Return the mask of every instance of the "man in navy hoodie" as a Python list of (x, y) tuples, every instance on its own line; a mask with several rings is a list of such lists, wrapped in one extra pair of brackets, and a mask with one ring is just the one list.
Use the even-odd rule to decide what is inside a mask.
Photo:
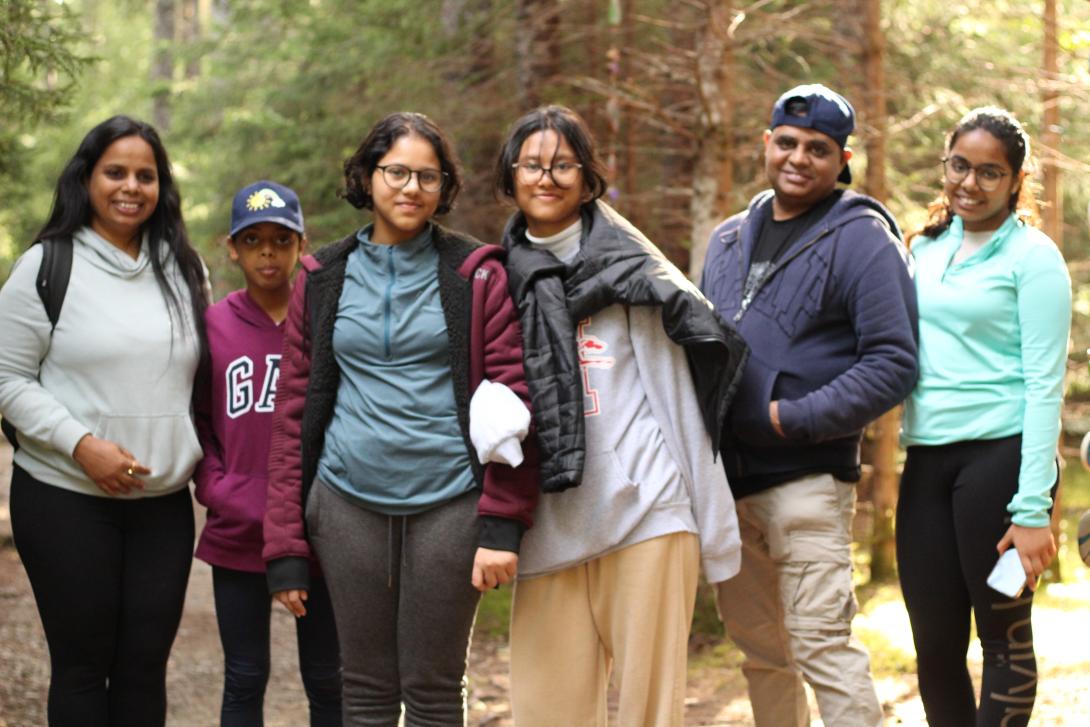
[(870, 674), (868, 653), (851, 638), (851, 621), (856, 609), (851, 572), (851, 523), (860, 471), (859, 446), (864, 425), (902, 401), (912, 388), (917, 375), (916, 302), (908, 257), (895, 219), (877, 200), (836, 186), (851, 181), (847, 138), (854, 128), (854, 111), (846, 99), (822, 85), (794, 87), (777, 99), (764, 137), (766, 173), (772, 189), (755, 196), (746, 210), (724, 221), (712, 234), (700, 287), (724, 318), (735, 325), (751, 349), (722, 443), (724, 465), (736, 500), (743, 544), (741, 574), (717, 586), (718, 606), (728, 632), (747, 657), (743, 665), (757, 727), (810, 724), (803, 678), (813, 687), (825, 725), (875, 727), (883, 719)]

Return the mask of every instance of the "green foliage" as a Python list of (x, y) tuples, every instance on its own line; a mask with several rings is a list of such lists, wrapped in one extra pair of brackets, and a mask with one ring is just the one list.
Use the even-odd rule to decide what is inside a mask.
[(67, 5), (41, 2), (37, 0), (5, 0), (0, 10), (0, 104), (5, 110), (1, 128), (9, 132), (19, 123), (48, 119), (65, 103), (88, 59), (70, 50), (81, 38), (76, 16)]
[[(338, 238), (367, 219), (340, 199), (341, 166), (376, 120), (392, 110), (417, 110), (433, 116), (456, 141), (467, 183), (448, 223), (495, 241), (508, 212), (491, 194), (491, 167), (505, 128), (521, 113), (518, 5), (494, 0), (310, 0), (306, 2), (217, 0), (198, 4), (206, 13), (195, 37), (172, 44), (177, 69), (169, 89), (173, 121), (164, 136), (179, 177), (189, 230), (215, 271), (219, 293), (241, 282), (218, 245), (227, 226), (231, 194), (245, 183), (268, 176), (296, 188), (302, 199), (313, 246)], [(613, 202), (678, 259), (685, 255), (700, 103), (693, 65), (707, 19), (698, 3), (638, 0), (615, 5), (629, 13), (612, 26), (606, 4), (590, 0), (557, 0), (557, 37), (549, 75), (534, 79), (541, 99), (573, 105), (586, 116), (615, 168)], [(153, 4), (144, 0), (104, 3), (91, 0), (2, 0), (0, 38), (5, 83), (21, 83), (13, 98), (37, 97), (54, 115), (0, 119), (0, 269), (42, 224), (59, 168), (90, 125), (114, 113), (150, 116)], [(1040, 130), (1041, 8), (1007, 0), (971, 0), (955, 5), (935, 0), (884, 3), (889, 130), (887, 148), (890, 205), (907, 230), (919, 226), (927, 201), (936, 195), (943, 135), (963, 112), (975, 105), (997, 103), (1011, 107), (1035, 136)], [(731, 132), (734, 144), (731, 207), (740, 208), (765, 184), (760, 141), (771, 103), (784, 88), (801, 81), (821, 81), (838, 88), (862, 106), (861, 31), (845, 0), (765, 0), (735, 6), (729, 37), (733, 48)], [(1080, 111), (1090, 100), (1090, 6), (1078, 0), (1060, 0), (1060, 78), (1068, 258), (1090, 256), (1085, 211), (1090, 195), (1090, 118)], [(853, 167), (861, 180), (866, 160), (858, 138)], [(9, 102), (1, 85), (0, 100), (6, 110), (25, 102)], [(73, 84), (90, 57), (99, 60)]]
[(498, 589), (492, 589), (483, 594), (479, 604), (474, 630), (476, 634), (494, 638), (506, 637), (509, 630), (511, 604), (513, 591), (511, 586), (505, 586)]
[[(920, 227), (925, 217), (925, 204), (941, 192), (939, 166), (945, 134), (967, 110), (980, 105), (1000, 105), (1014, 112), (1036, 142), (1042, 132), (1042, 78), (1043, 30), (1040, 6), (1001, 0), (971, 0), (953, 5), (937, 0), (914, 2), (886, 2), (887, 78), (891, 117), (888, 146), (891, 207), (907, 230)], [(1085, 3), (1063, 0), (1058, 2), (1061, 29), (1059, 67), (1060, 114), (1063, 124), (1063, 151), (1071, 163), (1065, 174), (1065, 253), (1069, 260), (1090, 255), (1086, 208), (1090, 195), (1085, 160), (1090, 159), (1090, 121), (1082, 111), (1090, 100), (1085, 34), (1090, 27), (1090, 9)]]
[(35, 144), (28, 132), (36, 125), (55, 121), (74, 93), (78, 79), (91, 60), (76, 49), (81, 37), (77, 16), (67, 5), (28, 0), (3, 0), (0, 4), (0, 108), (4, 109), (0, 117), (0, 189), (5, 203), (0, 210), (0, 271), (4, 272), (15, 253), (17, 237), (11, 235), (11, 228), (17, 225), (16, 214), (35, 197), (35, 190), (22, 185), (22, 171), (33, 162)]
[(1090, 506), (1090, 472), (1083, 468), (1077, 457), (1068, 457), (1065, 462), (1061, 477), (1061, 491), (1059, 497), (1059, 505), (1061, 509), (1060, 530), (1060, 539), (1058, 543), (1057, 565), (1065, 580), (1075, 579), (1083, 581), (1087, 580), (1086, 567), (1082, 562), (1078, 551), (1077, 536), (1077, 528), (1080, 517)]
[(718, 615), (713, 587), (701, 579), (697, 592), (693, 620), (692, 631), (693, 639), (698, 643), (702, 641), (718, 641), (724, 638), (725, 631)]

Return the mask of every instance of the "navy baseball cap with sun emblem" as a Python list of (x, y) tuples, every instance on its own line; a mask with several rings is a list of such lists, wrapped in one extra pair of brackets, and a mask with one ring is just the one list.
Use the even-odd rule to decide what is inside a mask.
[(262, 180), (243, 187), (235, 196), (233, 202), (230, 233), (232, 237), (241, 230), (257, 223), (266, 222), (278, 223), (301, 234), (304, 234), (304, 222), (299, 199), (295, 192), (287, 187), (271, 181)]

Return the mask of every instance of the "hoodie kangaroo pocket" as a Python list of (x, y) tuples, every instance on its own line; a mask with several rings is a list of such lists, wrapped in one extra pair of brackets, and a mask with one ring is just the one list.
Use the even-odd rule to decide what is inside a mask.
[(788, 444), (788, 440), (781, 438), (771, 425), (769, 409), (775, 384), (780, 374), (778, 370), (766, 366), (751, 355), (746, 365), (738, 392), (732, 404), (729, 416), (731, 431), (741, 441), (751, 445), (764, 446)]
[(638, 487), (638, 483), (631, 478), (614, 449), (609, 449), (587, 454), (583, 480), (593, 482), (595, 487), (610, 493), (616, 497), (629, 497)]
[(170, 489), (188, 481), (196, 464), (203, 455), (190, 415), (185, 414), (139, 415), (101, 415), (94, 426), (94, 436), (111, 441), (131, 452), (138, 462), (148, 467), (151, 473), (142, 477), (146, 494)]

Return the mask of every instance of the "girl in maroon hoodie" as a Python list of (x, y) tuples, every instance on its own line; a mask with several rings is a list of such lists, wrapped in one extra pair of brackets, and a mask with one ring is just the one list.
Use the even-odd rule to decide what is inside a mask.
[[(222, 727), (260, 727), (270, 663), (270, 599), (266, 585), (262, 528), (268, 483), (267, 467), (272, 419), (292, 273), (307, 243), (298, 196), (288, 187), (261, 180), (240, 190), (234, 198), (228, 247), (231, 259), (241, 267), (247, 285), (209, 308), (206, 315), (211, 359), (211, 386), (196, 403), (198, 429), (205, 456), (195, 472), (196, 498), (208, 508), (207, 519), (195, 555), (212, 566), (217, 619), (225, 656), (225, 674), (221, 718)], [(329, 596), (321, 578), (313, 581), (297, 625), (300, 669), (309, 702), (312, 727), (339, 727), (341, 723), (340, 680), (338, 644)]]

